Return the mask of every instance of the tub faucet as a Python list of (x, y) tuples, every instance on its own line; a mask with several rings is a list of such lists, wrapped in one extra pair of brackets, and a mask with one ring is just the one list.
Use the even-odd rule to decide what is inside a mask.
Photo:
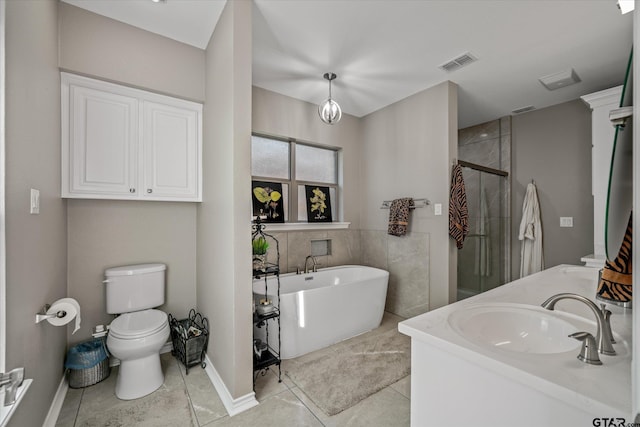
[(22, 385), (24, 378), (24, 368), (16, 368), (11, 371), (6, 373), (0, 374), (0, 388), (4, 387), (5, 393), (4, 406), (8, 406), (14, 404), (16, 399), (18, 388)]
[(312, 255), (310, 255), (306, 257), (305, 261), (304, 270), (305, 274), (309, 273), (308, 264), (308, 260), (311, 259), (313, 264), (312, 265), (312, 272), (317, 272), (317, 265), (315, 257)]
[(548, 310), (554, 310), (555, 304), (562, 299), (573, 299), (584, 303), (592, 310), (596, 317), (597, 323), (597, 331), (595, 339), (597, 343), (599, 353), (607, 355), (615, 355), (616, 353), (612, 345), (613, 337), (609, 322), (604, 318), (609, 316), (604, 313), (590, 300), (580, 295), (571, 293), (561, 293), (548, 298), (542, 305), (542, 307)]

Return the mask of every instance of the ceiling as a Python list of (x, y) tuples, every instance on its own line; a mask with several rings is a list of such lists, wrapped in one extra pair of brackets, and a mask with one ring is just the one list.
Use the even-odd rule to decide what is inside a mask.
[[(541, 108), (575, 99), (582, 95), (622, 84), (631, 46), (633, 21), (631, 12), (623, 16), (613, 0), (253, 0), (253, 85), (312, 103), (318, 103), (328, 96), (328, 84), (321, 76), (326, 72), (334, 72), (339, 76), (333, 83), (333, 96), (346, 113), (361, 117), (448, 79), (458, 84), (459, 128), (465, 127), (511, 114), (512, 110), (530, 106)], [(225, 4), (225, 0), (168, 0), (157, 4), (147, 0), (62, 0), (69, 3), (188, 44), (204, 49)], [(539, 81), (539, 77), (574, 69), (581, 82), (549, 92)], [(447, 72), (437, 67), (466, 52), (473, 54), (478, 60), (455, 71)]]

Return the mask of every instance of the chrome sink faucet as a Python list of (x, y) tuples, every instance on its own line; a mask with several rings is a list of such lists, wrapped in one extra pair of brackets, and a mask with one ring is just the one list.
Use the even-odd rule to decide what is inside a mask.
[(599, 353), (606, 355), (615, 355), (616, 353), (611, 342), (614, 342), (609, 320), (610, 313), (606, 313), (608, 310), (601, 311), (591, 300), (580, 295), (571, 293), (561, 293), (548, 298), (542, 305), (542, 307), (548, 310), (554, 310), (555, 304), (559, 301), (565, 299), (570, 299), (579, 301), (584, 303), (592, 310), (596, 317), (597, 325), (597, 331), (595, 339), (597, 343)]
[(311, 259), (313, 264), (312, 267), (312, 272), (317, 272), (317, 265), (315, 257), (312, 255), (308, 255), (305, 260), (304, 271), (305, 274), (309, 273), (308, 264), (308, 260)]

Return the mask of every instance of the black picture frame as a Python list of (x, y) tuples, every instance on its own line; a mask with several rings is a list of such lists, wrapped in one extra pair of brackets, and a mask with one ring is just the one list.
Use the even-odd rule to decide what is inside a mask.
[(252, 181), (252, 194), (253, 218), (260, 217), (260, 221), (264, 223), (284, 223), (285, 219), (283, 203), (282, 183), (262, 181)]
[(306, 204), (307, 212), (307, 222), (332, 222), (331, 199), (329, 187), (313, 185), (305, 185)]

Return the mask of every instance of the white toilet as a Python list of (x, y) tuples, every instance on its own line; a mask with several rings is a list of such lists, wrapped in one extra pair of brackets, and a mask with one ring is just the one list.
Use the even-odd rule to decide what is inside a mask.
[(163, 384), (164, 378), (160, 362), (159, 352), (169, 337), (170, 331), (166, 313), (153, 309), (163, 304), (165, 300), (165, 276), (166, 264), (140, 264), (110, 268), (105, 271), (106, 297), (106, 309), (109, 314), (120, 314), (110, 325), (107, 341), (107, 347), (111, 354), (121, 361), (117, 378), (115, 394), (119, 399), (128, 400), (140, 398), (153, 392)]

